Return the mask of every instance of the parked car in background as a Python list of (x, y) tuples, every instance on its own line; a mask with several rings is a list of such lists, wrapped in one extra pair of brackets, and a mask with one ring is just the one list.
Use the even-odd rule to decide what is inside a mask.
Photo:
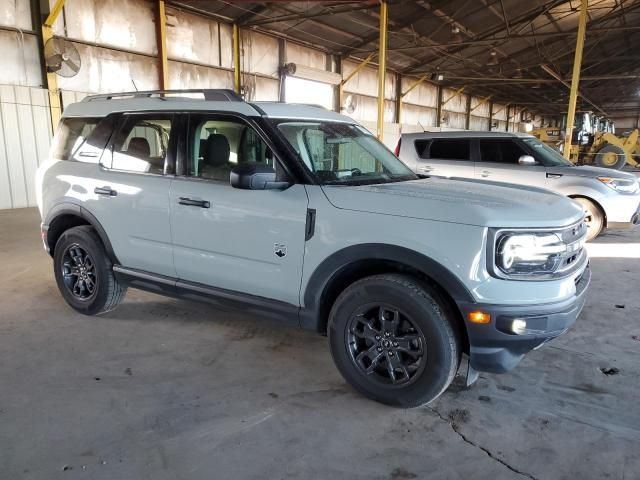
[(589, 231), (588, 240), (595, 238), (605, 229), (626, 228), (639, 224), (640, 188), (637, 177), (629, 173), (589, 166), (577, 166), (565, 159), (555, 150), (531, 135), (521, 133), (460, 131), (456, 132), (430, 132), (403, 134), (396, 149), (396, 155), (417, 174), (446, 177), (472, 178), (494, 182), (501, 182), (540, 187), (565, 195), (579, 202), (584, 208)]
[[(576, 320), (584, 304), (590, 273), (584, 242), (587, 232), (579, 206), (559, 195), (536, 188), (516, 188), (466, 180), (420, 179), (364, 128), (345, 116), (314, 106), (245, 102), (232, 91), (208, 90), (197, 92), (141, 92), (94, 96), (66, 107), (48, 159), (38, 171), (38, 193), (44, 247), (52, 255), (55, 279), (66, 302), (77, 311), (91, 316), (112, 310), (124, 299), (128, 286), (167, 295), (202, 300), (255, 315), (286, 321), (328, 336), (333, 359), (342, 375), (357, 390), (376, 401), (407, 407), (434, 400), (449, 386), (465, 353), (469, 356), (467, 379), (471, 382), (479, 370), (500, 373), (515, 367), (526, 353), (565, 332)], [(235, 369), (232, 357), (220, 368)]]

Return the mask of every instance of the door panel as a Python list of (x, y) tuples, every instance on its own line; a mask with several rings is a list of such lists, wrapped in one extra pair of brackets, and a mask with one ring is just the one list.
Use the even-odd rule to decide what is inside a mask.
[(120, 128), (101, 158), (101, 167), (96, 169), (96, 175), (87, 186), (92, 199), (86, 202), (87, 207), (98, 218), (108, 235), (116, 255), (123, 266), (174, 277), (176, 273), (173, 263), (169, 217), (169, 198), (171, 177), (162, 175), (164, 160), (171, 161), (172, 153), (168, 154), (170, 148), (169, 137), (171, 129), (172, 116), (167, 114), (126, 115)]
[[(298, 305), (305, 237), (306, 211), (308, 201), (304, 185), (295, 185), (283, 191), (275, 190), (258, 191), (237, 189), (225, 183), (204, 180), (177, 178), (173, 181), (171, 195), (171, 222), (173, 234), (174, 256), (177, 274), (180, 279), (278, 300)], [(209, 208), (196, 205), (185, 205), (181, 198), (209, 202)], [(284, 252), (284, 256), (279, 256), (278, 251)]]
[(522, 165), (517, 162), (521, 155), (530, 155), (516, 141), (508, 138), (500, 138), (496, 139), (479, 139), (480, 161), (475, 163), (475, 175), (477, 179), (526, 185), (546, 188), (547, 179), (545, 166), (540, 164), (534, 165)]
[(305, 229), (308, 199), (304, 185), (294, 185), (284, 190), (248, 190), (233, 188), (229, 182), (229, 173), (236, 164), (247, 162), (267, 163), (280, 172), (279, 163), (258, 133), (242, 120), (221, 116), (192, 114), (186, 134), (185, 171), (173, 180), (170, 199), (172, 238), (177, 276), (183, 280), (268, 298), (298, 305), (305, 240)]

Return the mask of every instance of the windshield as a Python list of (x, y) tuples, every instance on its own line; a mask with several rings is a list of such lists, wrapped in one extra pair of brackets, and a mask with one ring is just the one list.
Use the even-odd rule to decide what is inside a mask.
[(358, 125), (336, 122), (310, 122), (286, 121), (278, 124), (278, 128), (306, 165), (315, 175), (322, 184), (345, 185), (356, 185), (414, 180), (419, 178), (369, 132)]
[(523, 138), (524, 143), (533, 151), (534, 158), (539, 161), (545, 166), (574, 166), (574, 164), (565, 158), (556, 150), (535, 138)]

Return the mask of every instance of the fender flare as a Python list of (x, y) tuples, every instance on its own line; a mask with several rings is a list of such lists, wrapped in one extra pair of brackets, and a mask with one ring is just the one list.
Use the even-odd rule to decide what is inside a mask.
[(465, 285), (447, 268), (438, 262), (426, 256), (408, 248), (386, 244), (369, 243), (351, 246), (337, 251), (328, 257), (315, 269), (305, 287), (302, 296), (304, 306), (301, 311), (301, 327), (315, 330), (322, 329), (321, 308), (323, 297), (327, 288), (335, 278), (351, 265), (365, 260), (387, 261), (405, 265), (422, 273), (438, 284), (449, 294), (456, 304), (463, 302), (476, 303), (475, 299)]
[(83, 219), (95, 229), (99, 236), (111, 261), (115, 264), (119, 263), (111, 243), (105, 230), (99, 221), (92, 213), (82, 206), (72, 203), (62, 203), (51, 208), (43, 222), (43, 229), (48, 230), (58, 217), (65, 215), (72, 215)]

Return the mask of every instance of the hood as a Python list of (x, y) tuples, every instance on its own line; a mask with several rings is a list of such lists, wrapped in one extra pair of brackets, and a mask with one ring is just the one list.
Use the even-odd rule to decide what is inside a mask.
[(480, 226), (507, 228), (534, 228), (563, 227), (579, 221), (583, 215), (583, 209), (575, 202), (563, 196), (539, 188), (523, 186), (511, 186), (501, 183), (461, 179), (428, 178), (423, 180), (363, 186), (322, 186), (329, 201), (338, 208), (374, 213)]
[(594, 178), (601, 176), (613, 178), (638, 180), (636, 176), (630, 173), (624, 172), (617, 170), (606, 168), (587, 166), (557, 166), (553, 167), (545, 167), (548, 173), (565, 175), (570, 176), (574, 176)]

